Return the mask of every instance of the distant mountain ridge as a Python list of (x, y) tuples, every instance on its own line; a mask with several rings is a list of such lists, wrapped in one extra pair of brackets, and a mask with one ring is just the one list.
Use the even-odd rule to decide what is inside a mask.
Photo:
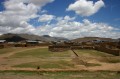
[(109, 41), (118, 41), (118, 39), (107, 38), (99, 37), (85, 37), (81, 38), (74, 39), (71, 41), (78, 42), (83, 42), (96, 40)]
[[(68, 41), (68, 39), (67, 38), (59, 37), (52, 37), (48, 35), (38, 36), (39, 35), (27, 34), (18, 34), (9, 33), (1, 35), (0, 36), (0, 40), (5, 40), (9, 42), (17, 42), (27, 40), (38, 40), (47, 42), (54, 41)], [(120, 41), (120, 38), (116, 39), (109, 38), (97, 37), (84, 37), (82, 38), (73, 39), (70, 41), (79, 42), (84, 42), (88, 41), (97, 40), (110, 41)]]
[(60, 37), (52, 37), (48, 35), (38, 36), (39, 35), (25, 34), (20, 34), (6, 33), (8, 34), (4, 34), (0, 36), (0, 39), (3, 40), (9, 41), (16, 42), (27, 40), (38, 40), (47, 42), (54, 41), (64, 41), (68, 40), (68, 39)]

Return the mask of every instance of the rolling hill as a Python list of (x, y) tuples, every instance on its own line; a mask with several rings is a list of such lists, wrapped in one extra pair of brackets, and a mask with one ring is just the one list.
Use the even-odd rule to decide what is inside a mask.
[(106, 41), (110, 41), (108, 42), (113, 41), (118, 41), (118, 39), (107, 38), (97, 37), (85, 37), (81, 38), (74, 39), (71, 41), (78, 42), (84, 42), (96, 40)]
[(18, 34), (6, 33), (8, 34), (4, 34), (0, 36), (0, 40), (5, 40), (9, 42), (17, 42), (27, 40), (38, 40), (47, 42), (54, 41), (63, 41), (68, 40), (68, 39), (60, 37), (52, 37), (48, 35), (38, 36), (39, 35), (25, 34)]

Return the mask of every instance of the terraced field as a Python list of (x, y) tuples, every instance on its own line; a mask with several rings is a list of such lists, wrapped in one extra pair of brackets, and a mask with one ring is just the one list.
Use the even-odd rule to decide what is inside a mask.
[[(7, 49), (0, 49), (0, 53), (2, 50), (2, 52), (0, 55), (0, 79), (10, 79), (10, 78), (6, 78), (8, 74), (8, 77), (11, 76), (11, 78), (14, 77), (14, 72), (17, 72), (17, 75), (21, 77), (21, 73), (24, 74), (24, 70), (28, 74), (32, 72), (36, 72), (35, 73), (39, 71), (40, 72), (48, 72), (50, 73), (42, 73), (42, 76), (40, 75), (38, 76), (45, 77), (40, 79), (53, 79), (55, 76), (55, 79), (59, 79), (63, 77), (64, 77), (63, 79), (66, 79), (67, 77), (66, 75), (68, 74), (70, 78), (74, 79), (91, 79), (95, 76), (97, 76), (97, 74), (93, 75), (94, 76), (90, 78), (90, 75), (88, 74), (92, 74), (95, 72), (88, 72), (90, 71), (100, 71), (102, 72), (97, 72), (99, 76), (100, 78), (97, 79), (106, 79), (108, 78), (104, 78), (103, 75), (99, 75), (100, 74), (104, 73), (104, 71), (108, 71), (106, 72), (105, 72), (109, 79), (115, 79), (112, 77), (116, 77), (114, 78), (117, 79), (120, 74), (118, 73), (120, 70), (120, 58), (119, 56), (115, 56), (101, 52), (100, 52), (93, 50), (73, 50), (77, 53), (78, 57), (76, 57), (76, 56), (71, 50), (63, 52), (50, 52), (47, 47), (37, 47), (33, 48), (14, 48), (10, 49), (9, 48), (10, 52), (7, 51)], [(83, 69), (85, 74), (83, 74), (81, 72)], [(49, 75), (54, 75), (49, 78), (46, 76), (51, 76)], [(18, 70), (22, 72), (19, 74)], [(26, 79), (28, 75), (25, 74)], [(87, 77), (84, 76), (87, 74)], [(78, 72), (75, 74), (73, 73)], [(54, 73), (52, 73), (50, 72), (54, 72)], [(57, 73), (55, 73), (55, 72), (59, 72)], [(34, 74), (33, 77), (35, 77)], [(111, 76), (111, 77), (109, 76), (110, 74)], [(63, 76), (62, 77), (58, 77), (61, 76)], [(72, 75), (73, 77), (70, 76)], [(85, 72), (86, 70), (87, 72)], [(3, 76), (2, 74), (3, 72)], [(33, 79), (32, 77), (31, 79)], [(12, 72), (9, 72), (10, 71)], [(67, 72), (69, 73), (66, 73)], [(78, 78), (77, 77), (78, 75)], [(82, 76), (84, 77), (81, 77)]]

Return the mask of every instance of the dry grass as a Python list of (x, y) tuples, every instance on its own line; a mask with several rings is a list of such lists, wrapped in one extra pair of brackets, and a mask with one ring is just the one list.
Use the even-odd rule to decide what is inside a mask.
[(25, 49), (26, 48), (17, 47), (19, 48), (12, 47), (10, 48), (6, 48), (0, 49), (0, 54), (6, 54), (12, 52), (17, 52), (17, 51)]
[[(87, 70), (87, 69), (90, 70), (105, 70), (118, 71), (120, 70), (119, 65), (120, 67), (120, 63), (119, 61), (116, 57), (111, 55), (105, 54), (103, 52), (99, 52), (92, 50), (75, 50), (78, 55), (79, 55), (78, 59), (73, 59), (76, 57), (73, 52), (69, 51), (61, 52), (51, 52), (47, 50), (49, 49), (45, 48), (36, 48), (38, 49), (29, 48), (29, 50), (27, 50), (21, 51), (23, 50), (14, 53), (10, 55), (5, 59), (6, 58), (1, 58), (0, 63), (0, 68), (1, 70), (4, 69), (14, 68), (18, 70), (20, 69), (24, 69), (29, 70), (29, 68), (32, 69), (36, 69), (39, 65), (40, 69), (67, 69), (84, 70), (84, 69)], [(102, 59), (107, 57), (112, 57), (112, 61), (111, 58), (108, 62), (108, 59)], [(115, 64), (112, 63), (114, 62)], [(6, 53), (5, 55), (7, 55)], [(104, 61), (101, 61), (102, 60)]]
[(39, 72), (31, 71), (33, 72), (21, 71), (3, 71), (5, 72), (1, 71), (0, 74), (0, 79), (95, 79), (93, 78), (98, 79), (119, 79), (120, 77), (120, 73), (107, 71), (103, 71), (91, 72), (87, 71), (73, 72)]
[(38, 66), (43, 69), (43, 68), (46, 69), (48, 68), (49, 69), (55, 68), (60, 69), (65, 69), (74, 68), (74, 64), (72, 62), (63, 60), (57, 60), (59, 61), (54, 60), (50, 61), (52, 60), (40, 60), (42, 61), (34, 62), (26, 63), (13, 66), (14, 67), (27, 68), (36, 68), (36, 70)]

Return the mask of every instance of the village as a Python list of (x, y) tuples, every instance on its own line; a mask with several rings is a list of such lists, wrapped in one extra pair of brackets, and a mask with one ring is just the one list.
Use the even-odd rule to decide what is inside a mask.
[[(115, 78), (119, 78), (119, 74), (120, 68), (119, 69), (120, 63), (120, 39), (105, 38), (99, 37), (86, 37), (74, 39), (69, 40), (65, 38), (56, 37), (52, 37), (48, 35), (40, 36), (33, 35), (27, 34), (5, 34), (0, 36), (0, 79), (11, 76), (10, 78), (21, 78), (21, 75), (26, 78), (27, 78), (27, 74), (31, 74), (34, 78), (38, 77), (38, 79), (43, 77), (47, 78), (46, 74), (48, 75), (52, 74), (56, 76), (59, 76), (56, 74), (60, 74), (64, 76), (66, 76), (62, 73), (68, 73), (69, 75), (73, 72), (75, 76), (71, 78), (76, 78), (78, 73), (79, 75), (81, 72), (84, 79), (87, 76), (83, 74), (90, 74), (94, 76), (98, 76), (100, 78), (106, 78), (101, 76), (102, 74), (106, 72), (106, 76), (109, 78), (113, 76), (115, 76)], [(88, 79), (89, 78), (91, 76), (87, 75)], [(3, 72), (7, 72), (4, 74), (3, 76)], [(13, 74), (17, 74), (17, 76), (15, 75), (11, 75)], [(113, 75), (108, 75), (110, 74), (115, 74)], [(61, 78), (61, 75), (60, 77), (57, 78)]]
[(111, 54), (118, 56), (120, 55), (120, 40), (114, 39), (115, 40), (108, 38), (106, 38), (102, 39), (104, 38), (94, 37), (83, 37), (85, 38), (81, 38), (70, 40), (65, 40), (53, 41), (49, 41), (33, 40), (28, 40), (22, 39), (18, 41), (9, 40), (11, 41), (4, 40), (0, 40), (0, 48), (4, 48), (15, 47), (33, 47), (40, 46), (42, 47), (47, 46), (49, 50), (50, 51), (54, 52), (63, 51), (72, 50), (70, 49), (75, 50), (86, 49), (91, 50), (89, 49), (100, 51)]

